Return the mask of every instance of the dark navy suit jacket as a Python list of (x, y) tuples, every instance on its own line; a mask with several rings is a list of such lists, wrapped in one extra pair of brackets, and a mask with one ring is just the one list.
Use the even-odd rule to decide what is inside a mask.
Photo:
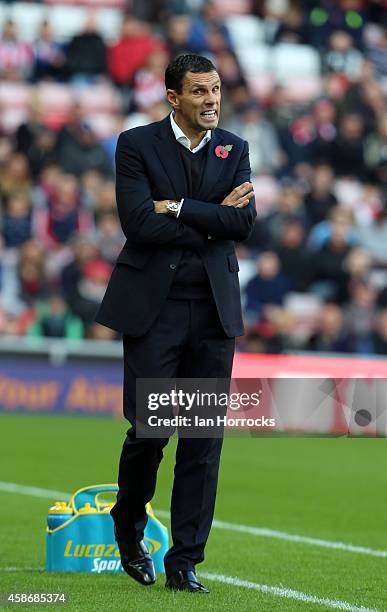
[[(127, 335), (138, 337), (146, 333), (157, 317), (167, 297), (183, 252), (185, 248), (196, 249), (201, 256), (208, 275), (221, 323), (227, 336), (232, 337), (243, 334), (237, 260), (233, 241), (243, 241), (250, 235), (256, 215), (254, 198), (247, 207), (240, 209), (220, 205), (225, 196), (235, 187), (250, 179), (250, 166), (247, 142), (227, 131), (217, 128), (212, 132), (199, 197), (195, 200), (186, 197), (188, 189), (177, 143), (168, 116), (161, 121), (123, 132), (118, 139), (116, 154), (116, 192), (119, 217), (127, 242), (119, 255), (96, 319), (100, 323)], [(185, 199), (178, 219), (154, 212), (153, 200), (179, 199)], [(233, 145), (226, 160), (215, 155), (215, 148), (219, 145)]]

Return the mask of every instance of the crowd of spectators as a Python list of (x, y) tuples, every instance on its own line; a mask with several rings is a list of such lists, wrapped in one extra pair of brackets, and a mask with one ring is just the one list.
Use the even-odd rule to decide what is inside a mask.
[(114, 130), (101, 138), (75, 96), (68, 114), (54, 124), (46, 119), (40, 97), (32, 98), (27, 117), (12, 131), (0, 131), (0, 334), (74, 338), (118, 339), (116, 333), (92, 322), (116, 258), (124, 242), (116, 210), (114, 187), (114, 150), (119, 131), (163, 118), (170, 111), (165, 101), (164, 72), (168, 59), (181, 52), (197, 52), (211, 57), (221, 75), (223, 90), (221, 127), (232, 131), (249, 141), (253, 180), (256, 189), (258, 217), (250, 240), (237, 245), (246, 332), (236, 345), (240, 351), (271, 353), (298, 350), (387, 355), (387, 21), (383, 0), (322, 0), (318, 2), (297, 0), (259, 0), (243, 3), (262, 28), (265, 46), (273, 50), (283, 44), (318, 51), (320, 92), (315, 96), (301, 95), (308, 82), (297, 82), (297, 96), (279, 81), (266, 93), (257, 92), (240, 56), (220, 2), (160, 0), (156, 2), (133, 3), (131, 12), (122, 14), (122, 22), (116, 40), (105, 40), (91, 11), (80, 31), (67, 41), (57, 41), (48, 17), (42, 22), (37, 39), (31, 44), (19, 38), (17, 21), (5, 20), (0, 38), (0, 90), (3, 83), (65, 83), (75, 91), (107, 82), (119, 93), (120, 107), (115, 113)]

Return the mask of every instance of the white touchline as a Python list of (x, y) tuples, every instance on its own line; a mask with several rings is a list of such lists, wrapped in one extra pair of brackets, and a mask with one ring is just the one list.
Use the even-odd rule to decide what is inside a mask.
[[(382, 558), (387, 558), (387, 551), (335, 541), (326, 540), (279, 531), (267, 528), (263, 528), (221, 521), (216, 519), (213, 522), (213, 527), (220, 529), (242, 533), (258, 537), (264, 537), (286, 541), (317, 546), (332, 549)], [(71, 498), (71, 494), (64, 492), (36, 487), (30, 486), (20, 485), (16, 483), (0, 481), (0, 491), (15, 493), (55, 500), (66, 500)], [(170, 518), (170, 512), (163, 510), (154, 510), (160, 518)]]
[[(264, 537), (299, 543), (308, 544), (333, 549), (342, 550), (346, 552), (350, 552), (383, 558), (387, 558), (387, 551), (374, 549), (362, 546), (354, 545), (341, 542), (326, 540), (279, 531), (267, 528), (263, 528), (233, 523), (226, 522), (215, 519), (212, 525), (215, 528), (248, 534), (258, 537)], [(169, 518), (170, 514), (168, 511), (160, 510), (154, 511), (162, 518)]]
[(334, 600), (322, 597), (312, 595), (284, 587), (272, 586), (258, 583), (224, 575), (208, 572), (200, 572), (200, 577), (234, 586), (252, 589), (268, 594), (289, 599), (292, 599), (312, 604), (323, 605), (328, 608), (335, 609), (344, 610), (348, 612), (377, 612), (376, 610), (361, 606), (357, 606), (341, 600)]
[(66, 500), (71, 498), (71, 494), (65, 492), (47, 489), (31, 486), (20, 485), (16, 483), (8, 482), (4, 482), (0, 481), (0, 491), (28, 495), (34, 497), (39, 497), (49, 499), (54, 498), (60, 500)]
[[(317, 596), (281, 586), (275, 586), (263, 584), (245, 580), (238, 578), (210, 572), (199, 572), (200, 577), (210, 580), (233, 586), (256, 590), (266, 594), (289, 599), (297, 600), (306, 603), (321, 605), (325, 606), (326, 608), (344, 610), (348, 612), (378, 612), (378, 610), (360, 606), (354, 605), (342, 600), (335, 600)], [(36, 571), (44, 571), (43, 567), (22, 567), (0, 567), (0, 572)]]

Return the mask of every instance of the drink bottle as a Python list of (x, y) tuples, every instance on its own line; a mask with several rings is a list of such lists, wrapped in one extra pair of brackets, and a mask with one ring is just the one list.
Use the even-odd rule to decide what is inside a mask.
[(58, 527), (67, 521), (73, 516), (73, 512), (71, 507), (65, 502), (61, 501), (57, 501), (48, 511), (47, 522), (48, 527), (50, 530), (54, 529)]
[(80, 508), (79, 507), (78, 513), (81, 514), (95, 514), (99, 511), (88, 502), (86, 502), (84, 506)]

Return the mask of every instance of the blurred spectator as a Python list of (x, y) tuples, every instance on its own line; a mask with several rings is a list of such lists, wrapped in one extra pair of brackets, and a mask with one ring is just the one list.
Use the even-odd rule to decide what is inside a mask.
[(22, 336), (26, 334), (29, 326), (33, 320), (34, 314), (32, 309), (26, 309), (18, 313), (6, 311), (0, 308), (0, 335)]
[(232, 50), (224, 49), (222, 52), (217, 54), (216, 61), (217, 69), (221, 79), (223, 91), (232, 94), (236, 88), (241, 87), (246, 88), (247, 86), (246, 80), (244, 76), (236, 55)]
[(56, 291), (47, 296), (47, 300), (39, 304), (37, 317), (27, 331), (27, 335), (33, 337), (52, 337), (70, 339), (81, 339), (83, 336), (83, 326), (81, 320), (72, 314), (62, 295)]
[(334, 174), (332, 166), (327, 163), (321, 163), (315, 165), (312, 176), (310, 190), (305, 196), (304, 200), (306, 213), (308, 218), (309, 225), (312, 226), (326, 219), (330, 212), (337, 204), (337, 200), (335, 196), (332, 192)]
[(332, 207), (324, 220), (314, 225), (309, 233), (307, 246), (310, 251), (315, 251), (323, 247), (331, 238), (335, 227), (341, 227), (341, 233), (348, 246), (357, 244), (358, 240), (356, 230), (354, 226), (354, 217), (352, 211), (347, 209), (342, 206), (335, 206), (337, 207)]
[(171, 15), (167, 21), (166, 26), (166, 36), (168, 47), (172, 57), (187, 52), (201, 52), (203, 49), (203, 38), (200, 45), (199, 44), (200, 49), (195, 48), (195, 44), (191, 44), (191, 40), (192, 20), (186, 15)]
[(350, 176), (362, 179), (365, 179), (366, 171), (364, 156), (364, 141), (365, 133), (363, 117), (359, 114), (351, 113), (343, 116), (339, 121), (338, 134), (332, 148), (332, 164), (335, 169), (337, 176)]
[(364, 125), (364, 129), (367, 133), (375, 128), (378, 117), (386, 110), (386, 102), (384, 93), (380, 83), (375, 80), (373, 65), (368, 62), (363, 62), (361, 78), (350, 86), (345, 93), (337, 101), (339, 112), (341, 116), (348, 114), (354, 114), (360, 116)]
[(28, 156), (35, 139), (36, 135), (38, 135), (44, 126), (43, 114), (41, 105), (38, 98), (33, 98), (30, 102), (28, 109), (28, 114), (26, 118), (17, 128), (15, 133), (16, 143), (16, 151)]
[(34, 203), (34, 207), (39, 208), (44, 208), (48, 206), (49, 201), (55, 198), (58, 192), (60, 183), (63, 177), (62, 171), (58, 164), (54, 163), (49, 163), (42, 168), (36, 184), (32, 191), (32, 195)]
[(31, 206), (26, 193), (22, 192), (20, 193), (11, 195), (6, 202), (4, 213), (2, 229), (6, 248), (17, 247), (32, 238), (32, 221)]
[(45, 298), (48, 288), (45, 270), (44, 250), (36, 240), (26, 241), (21, 247), (17, 271), (19, 287), (19, 298), (28, 306), (33, 306), (37, 300), (41, 300)]
[(280, 142), (287, 157), (287, 163), (285, 167), (284, 172), (291, 175), (296, 170), (298, 165), (305, 163), (313, 163), (317, 155), (318, 149), (318, 145), (316, 128), (314, 121), (313, 114), (306, 113), (301, 115), (289, 124), (286, 128), (279, 131)]
[(107, 67), (106, 49), (104, 41), (98, 31), (96, 19), (95, 15), (91, 12), (88, 16), (84, 25), (83, 31), (79, 34), (75, 35), (69, 43), (66, 49), (66, 59), (65, 68), (69, 76), (89, 82), (94, 78), (105, 74)]
[(65, 63), (65, 55), (62, 48), (53, 38), (53, 32), (51, 24), (48, 20), (44, 20), (41, 25), (39, 32), (39, 36), (34, 42), (32, 46), (34, 65), (33, 74), (32, 76), (34, 81), (38, 81), (41, 79), (52, 79), (57, 80), (64, 77), (63, 70)]
[(122, 231), (117, 213), (112, 211), (106, 211), (98, 214), (96, 218), (96, 240), (99, 246), (100, 252), (104, 260), (113, 263), (116, 261), (117, 257), (125, 243), (125, 237)]
[(249, 148), (251, 169), (253, 174), (270, 173), (279, 168), (281, 161), (281, 154), (277, 135), (271, 124), (265, 118), (263, 112), (255, 100), (248, 100), (237, 108), (237, 113), (234, 118), (225, 127), (249, 142)]
[(280, 24), (275, 35), (274, 41), (277, 42), (297, 44), (308, 44), (308, 31), (305, 14), (300, 4), (294, 2), (290, 2), (287, 9), (283, 14)]
[(360, 247), (355, 247), (350, 250), (344, 264), (351, 280), (352, 281), (356, 281), (368, 283), (370, 278), (370, 274), (372, 270), (372, 258), (368, 252)]
[(313, 255), (310, 260), (311, 278), (312, 283), (308, 288), (323, 299), (342, 303), (346, 297), (348, 274), (345, 267), (345, 261), (350, 249), (348, 239), (349, 227), (344, 218), (337, 217), (332, 219), (330, 235), (328, 239)]
[(291, 281), (292, 288), (297, 291), (303, 290), (308, 283), (310, 274), (310, 255), (304, 247), (305, 233), (304, 227), (299, 221), (290, 219), (283, 224), (279, 240), (273, 246), (273, 250), (278, 256), (283, 274)]
[(302, 225), (306, 226), (307, 220), (301, 191), (295, 183), (291, 183), (284, 185), (279, 194), (278, 205), (277, 209), (270, 213), (261, 221), (257, 222), (258, 227), (261, 226), (261, 232), (262, 238), (268, 246), (277, 242), (280, 238), (282, 231), (283, 225), (290, 220), (298, 220)]
[(387, 112), (385, 112), (379, 119), (376, 130), (370, 134), (365, 144), (365, 161), (373, 179), (380, 182), (382, 184), (387, 185)]
[(344, 330), (343, 314), (341, 308), (336, 304), (332, 303), (328, 303), (323, 306), (320, 315), (317, 330), (307, 343), (305, 348), (308, 350), (331, 353), (333, 352), (343, 353), (351, 352), (350, 339), (348, 335)]
[(355, 200), (351, 203), (350, 207), (353, 213), (355, 221), (357, 226), (368, 225), (372, 225), (382, 212), (383, 208), (383, 201), (381, 192), (376, 184), (364, 184), (360, 186), (359, 194), (359, 198)]
[(329, 50), (325, 57), (325, 70), (343, 74), (350, 80), (356, 80), (360, 75), (363, 56), (359, 50), (354, 47), (352, 36), (347, 32), (338, 30), (332, 33), (329, 38)]
[(0, 78), (4, 80), (10, 80), (15, 81), (24, 79), (29, 77), (32, 69), (32, 51), (30, 45), (23, 41), (18, 40), (16, 26), (13, 20), (9, 19), (4, 22), (3, 31), (0, 40)]
[(385, 208), (376, 219), (372, 225), (364, 225), (358, 228), (356, 234), (359, 245), (363, 247), (374, 259), (377, 262), (387, 264), (387, 251), (386, 247), (387, 241), (387, 211)]
[(92, 229), (93, 225), (91, 215), (86, 211), (80, 208), (79, 191), (77, 180), (71, 175), (64, 175), (61, 179), (58, 186), (58, 190), (48, 202), (48, 207), (37, 210), (35, 214), (35, 221), (37, 229), (37, 234), (42, 242), (48, 250), (53, 250), (59, 245), (67, 243), (74, 232), (86, 232)]
[(76, 105), (73, 108), (68, 122), (61, 130), (58, 136), (57, 147), (57, 155), (58, 163), (65, 172), (73, 174), (78, 177), (88, 170), (96, 170), (107, 178), (113, 176), (113, 170), (108, 156), (90, 125), (84, 121), (82, 111), (80, 107)]
[(376, 315), (376, 307), (377, 293), (375, 289), (363, 281), (357, 280), (351, 282), (349, 286), (349, 293), (350, 301), (344, 309), (344, 325), (349, 335), (351, 346), (351, 351), (360, 354), (369, 354), (373, 352), (372, 333)]
[(30, 176), (29, 166), (28, 161), (25, 155), (18, 153), (13, 153), (9, 158), (0, 171), (0, 197), (7, 198), (16, 193), (27, 192), (31, 189), (32, 183)]
[(246, 317), (249, 323), (259, 322), (264, 317), (266, 305), (281, 305), (286, 294), (292, 287), (291, 281), (282, 273), (279, 258), (274, 252), (268, 251), (261, 254), (258, 259), (256, 276), (249, 281), (246, 288), (246, 300), (245, 311)]
[(123, 19), (120, 36), (117, 42), (110, 46), (108, 50), (108, 66), (109, 74), (114, 82), (118, 85), (131, 85), (135, 72), (144, 66), (150, 54), (155, 52), (163, 45), (150, 33), (149, 28), (146, 24), (139, 21), (132, 15), (125, 15)]
[(363, 0), (324, 0), (323, 2), (313, 3), (309, 14), (309, 42), (320, 49), (325, 47), (331, 33), (336, 30), (348, 32), (354, 40), (356, 47), (362, 47), (362, 40), (363, 30), (365, 23), (365, 16), (363, 10)]
[(144, 67), (137, 72), (134, 78), (134, 88), (133, 99), (136, 106), (139, 110), (147, 109), (156, 103), (164, 101), (165, 97), (165, 90), (164, 75), (166, 67), (168, 63), (168, 54), (163, 50), (159, 49), (150, 53), (145, 63)]
[(65, 296), (67, 300), (75, 293), (78, 283), (82, 276), (84, 268), (89, 262), (99, 258), (99, 250), (95, 240), (90, 238), (86, 238), (78, 233), (74, 233), (71, 239), (70, 244), (72, 252), (72, 260), (62, 269), (61, 276), (61, 285)]
[(100, 258), (87, 262), (83, 268), (81, 277), (74, 291), (69, 299), (69, 303), (73, 312), (80, 318), (86, 327), (94, 322), (94, 318), (100, 303), (105, 292), (107, 283), (110, 277), (112, 270), (112, 266)]
[(17, 150), (25, 155), (28, 160), (31, 173), (34, 180), (38, 177), (44, 167), (56, 162), (56, 134), (45, 125), (42, 110), (38, 100), (33, 100), (29, 109), (29, 115), (26, 121), (19, 126), (16, 132), (16, 136)]
[(373, 338), (373, 352), (379, 355), (387, 355), (387, 309), (382, 309), (379, 313), (376, 320), (375, 328)]
[(376, 32), (377, 33), (369, 47), (367, 51), (367, 56), (372, 63), (375, 67), (377, 77), (382, 78), (387, 78), (387, 29), (386, 25)]
[(82, 205), (87, 209), (94, 212), (97, 200), (101, 194), (101, 190), (104, 190), (108, 183), (110, 186), (110, 193), (114, 192), (113, 198), (114, 202), (113, 205), (115, 208), (115, 202), (114, 183), (105, 180), (98, 171), (94, 169), (84, 171), (80, 178), (80, 194)]
[(332, 144), (336, 136), (336, 108), (334, 102), (330, 99), (326, 97), (318, 100), (313, 107), (313, 114), (316, 132), (316, 136), (315, 151), (314, 155), (316, 162), (325, 161), (329, 160), (332, 154)]
[(115, 184), (111, 181), (105, 181), (101, 186), (101, 187), (95, 198), (93, 208), (96, 216), (103, 213), (111, 213), (109, 212), (117, 213), (116, 201), (115, 194)]

